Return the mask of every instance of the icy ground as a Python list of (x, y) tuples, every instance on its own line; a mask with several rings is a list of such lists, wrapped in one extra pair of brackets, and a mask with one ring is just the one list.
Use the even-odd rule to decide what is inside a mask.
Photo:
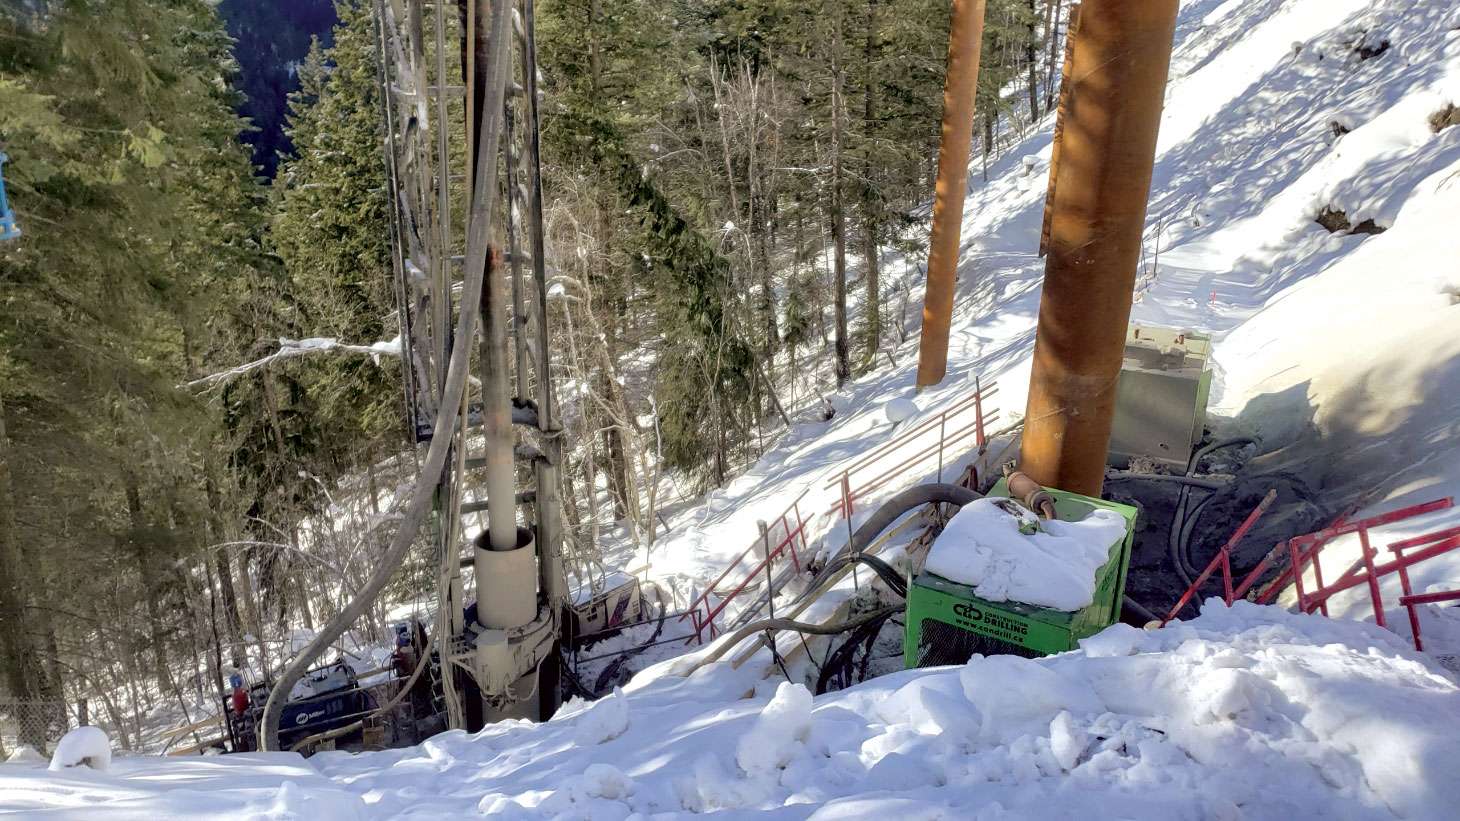
[(1067, 654), (1034, 661), (1011, 656), (977, 657), (966, 666), (895, 673), (815, 700), (799, 685), (762, 681), (756, 698), (740, 698), (755, 682), (724, 664), (677, 678), (665, 664), (642, 673), (626, 691), (590, 704), (576, 703), (546, 724), (505, 723), (475, 735), (447, 732), (414, 748), (362, 755), (324, 752), (307, 761), (293, 754), (181, 759), (119, 757), (108, 772), (15, 765), (0, 766), (0, 807), (42, 818), (139, 818), (200, 817), (325, 819), (494, 816), (511, 819), (653, 819), (716, 811), (715, 818), (836, 819), (1090, 818), (1235, 819), (1449, 819), (1460, 804), (1460, 688), (1443, 670), (1394, 635), (1371, 625), (1299, 615), (1243, 603), (1230, 611), (1213, 603), (1200, 618), (1149, 633), (1118, 624)]

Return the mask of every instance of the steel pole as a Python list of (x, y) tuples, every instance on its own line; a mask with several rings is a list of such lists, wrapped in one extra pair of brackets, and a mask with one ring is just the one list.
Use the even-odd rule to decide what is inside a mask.
[(974, 124), (974, 109), (986, 5), (985, 0), (952, 0), (942, 126), (919, 355), (919, 363), (916, 384), (919, 389), (939, 383), (946, 373), (947, 352), (960, 240), (962, 215), (967, 186), (968, 165)]
[(1087, 0), (1081, 4), (1078, 35), (1071, 54), (1070, 87), (1063, 93), (1065, 108), (1053, 193), (1048, 250), (1021, 454), (1021, 469), (1043, 485), (1092, 496), (1100, 493), (1145, 217), (1178, 4), (1177, 0)]
[[(496, 227), (497, 167), (509, 63), (510, 6), (507, 0), (475, 0), (473, 75), (469, 75), (472, 120), (468, 122), (473, 148), (471, 206), (468, 222), (466, 265), (485, 267), (486, 275), (481, 305), (482, 329), (480, 344), (481, 391), (488, 513), (488, 549), (508, 552), (516, 547), (515, 471), (513, 461), (514, 436), (511, 428), (507, 328), (508, 295), (499, 252), (490, 245)], [(472, 340), (456, 340), (454, 344), (470, 344)], [(462, 304), (462, 311), (478, 307)]]

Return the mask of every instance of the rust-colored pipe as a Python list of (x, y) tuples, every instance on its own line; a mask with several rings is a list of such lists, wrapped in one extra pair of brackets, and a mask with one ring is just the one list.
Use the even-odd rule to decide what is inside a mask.
[(966, 195), (969, 156), (974, 125), (974, 109), (986, 5), (985, 0), (953, 0), (952, 4), (942, 127), (919, 354), (919, 362), (916, 385), (919, 389), (939, 383), (946, 373), (947, 353), (964, 202)]
[(1020, 463), (1021, 468), (1040, 484), (1093, 496), (1100, 493), (1146, 210), (1178, 4), (1177, 0), (1086, 0), (1081, 4), (1078, 34), (1072, 51), (1070, 76), (1053, 197), (1047, 257)]

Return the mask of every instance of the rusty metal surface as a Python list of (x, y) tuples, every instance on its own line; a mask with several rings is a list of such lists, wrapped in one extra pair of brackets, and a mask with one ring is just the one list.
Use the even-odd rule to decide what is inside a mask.
[(1081, 4), (1078, 35), (1071, 50), (1069, 87), (1062, 92), (1066, 107), (1053, 190), (1046, 270), (1041, 302), (1020, 467), (1040, 484), (1094, 497), (1100, 494), (1143, 227), (1178, 4), (1176, 0), (1088, 0)]
[(943, 116), (920, 345), (917, 385), (920, 389), (940, 382), (945, 375), (949, 332), (959, 251), (963, 207), (966, 194), (969, 156), (974, 125), (974, 109), (986, 5), (985, 0), (953, 0), (952, 6)]

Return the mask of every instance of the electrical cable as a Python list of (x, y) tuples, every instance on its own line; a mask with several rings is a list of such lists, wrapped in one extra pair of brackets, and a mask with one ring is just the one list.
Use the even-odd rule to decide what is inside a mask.
[(594, 689), (600, 693), (606, 689), (608, 682), (612, 681), (626, 662), (633, 657), (645, 651), (650, 647), (654, 645), (661, 634), (667, 617), (667, 607), (662, 598), (659, 603), (659, 613), (654, 631), (646, 642), (624, 651), (611, 661), (600, 674), (595, 683)]
[[(1189, 498), (1189, 487), (1183, 487), (1179, 493), (1168, 535), (1168, 552), (1177, 573), (1186, 585), (1190, 586), (1200, 571), (1192, 567), (1185, 559), (1181, 546), (1180, 534), (1186, 518), (1186, 508)], [(1202, 459), (1212, 453), (1225, 448), (1256, 444), (1257, 440), (1251, 437), (1239, 436), (1212, 442), (1198, 449), (1190, 458), (1184, 475), (1186, 480), (1182, 483), (1194, 486), (1200, 486), (1191, 481), (1194, 477)]]
[(844, 643), (828, 654), (827, 659), (821, 667), (816, 684), (815, 694), (820, 695), (826, 693), (835, 676), (839, 689), (844, 688), (852, 683), (851, 669), (858, 645), (865, 645), (867, 656), (870, 657), (871, 646), (885, 624), (898, 611), (894, 610), (879, 618), (871, 620), (853, 630)]

